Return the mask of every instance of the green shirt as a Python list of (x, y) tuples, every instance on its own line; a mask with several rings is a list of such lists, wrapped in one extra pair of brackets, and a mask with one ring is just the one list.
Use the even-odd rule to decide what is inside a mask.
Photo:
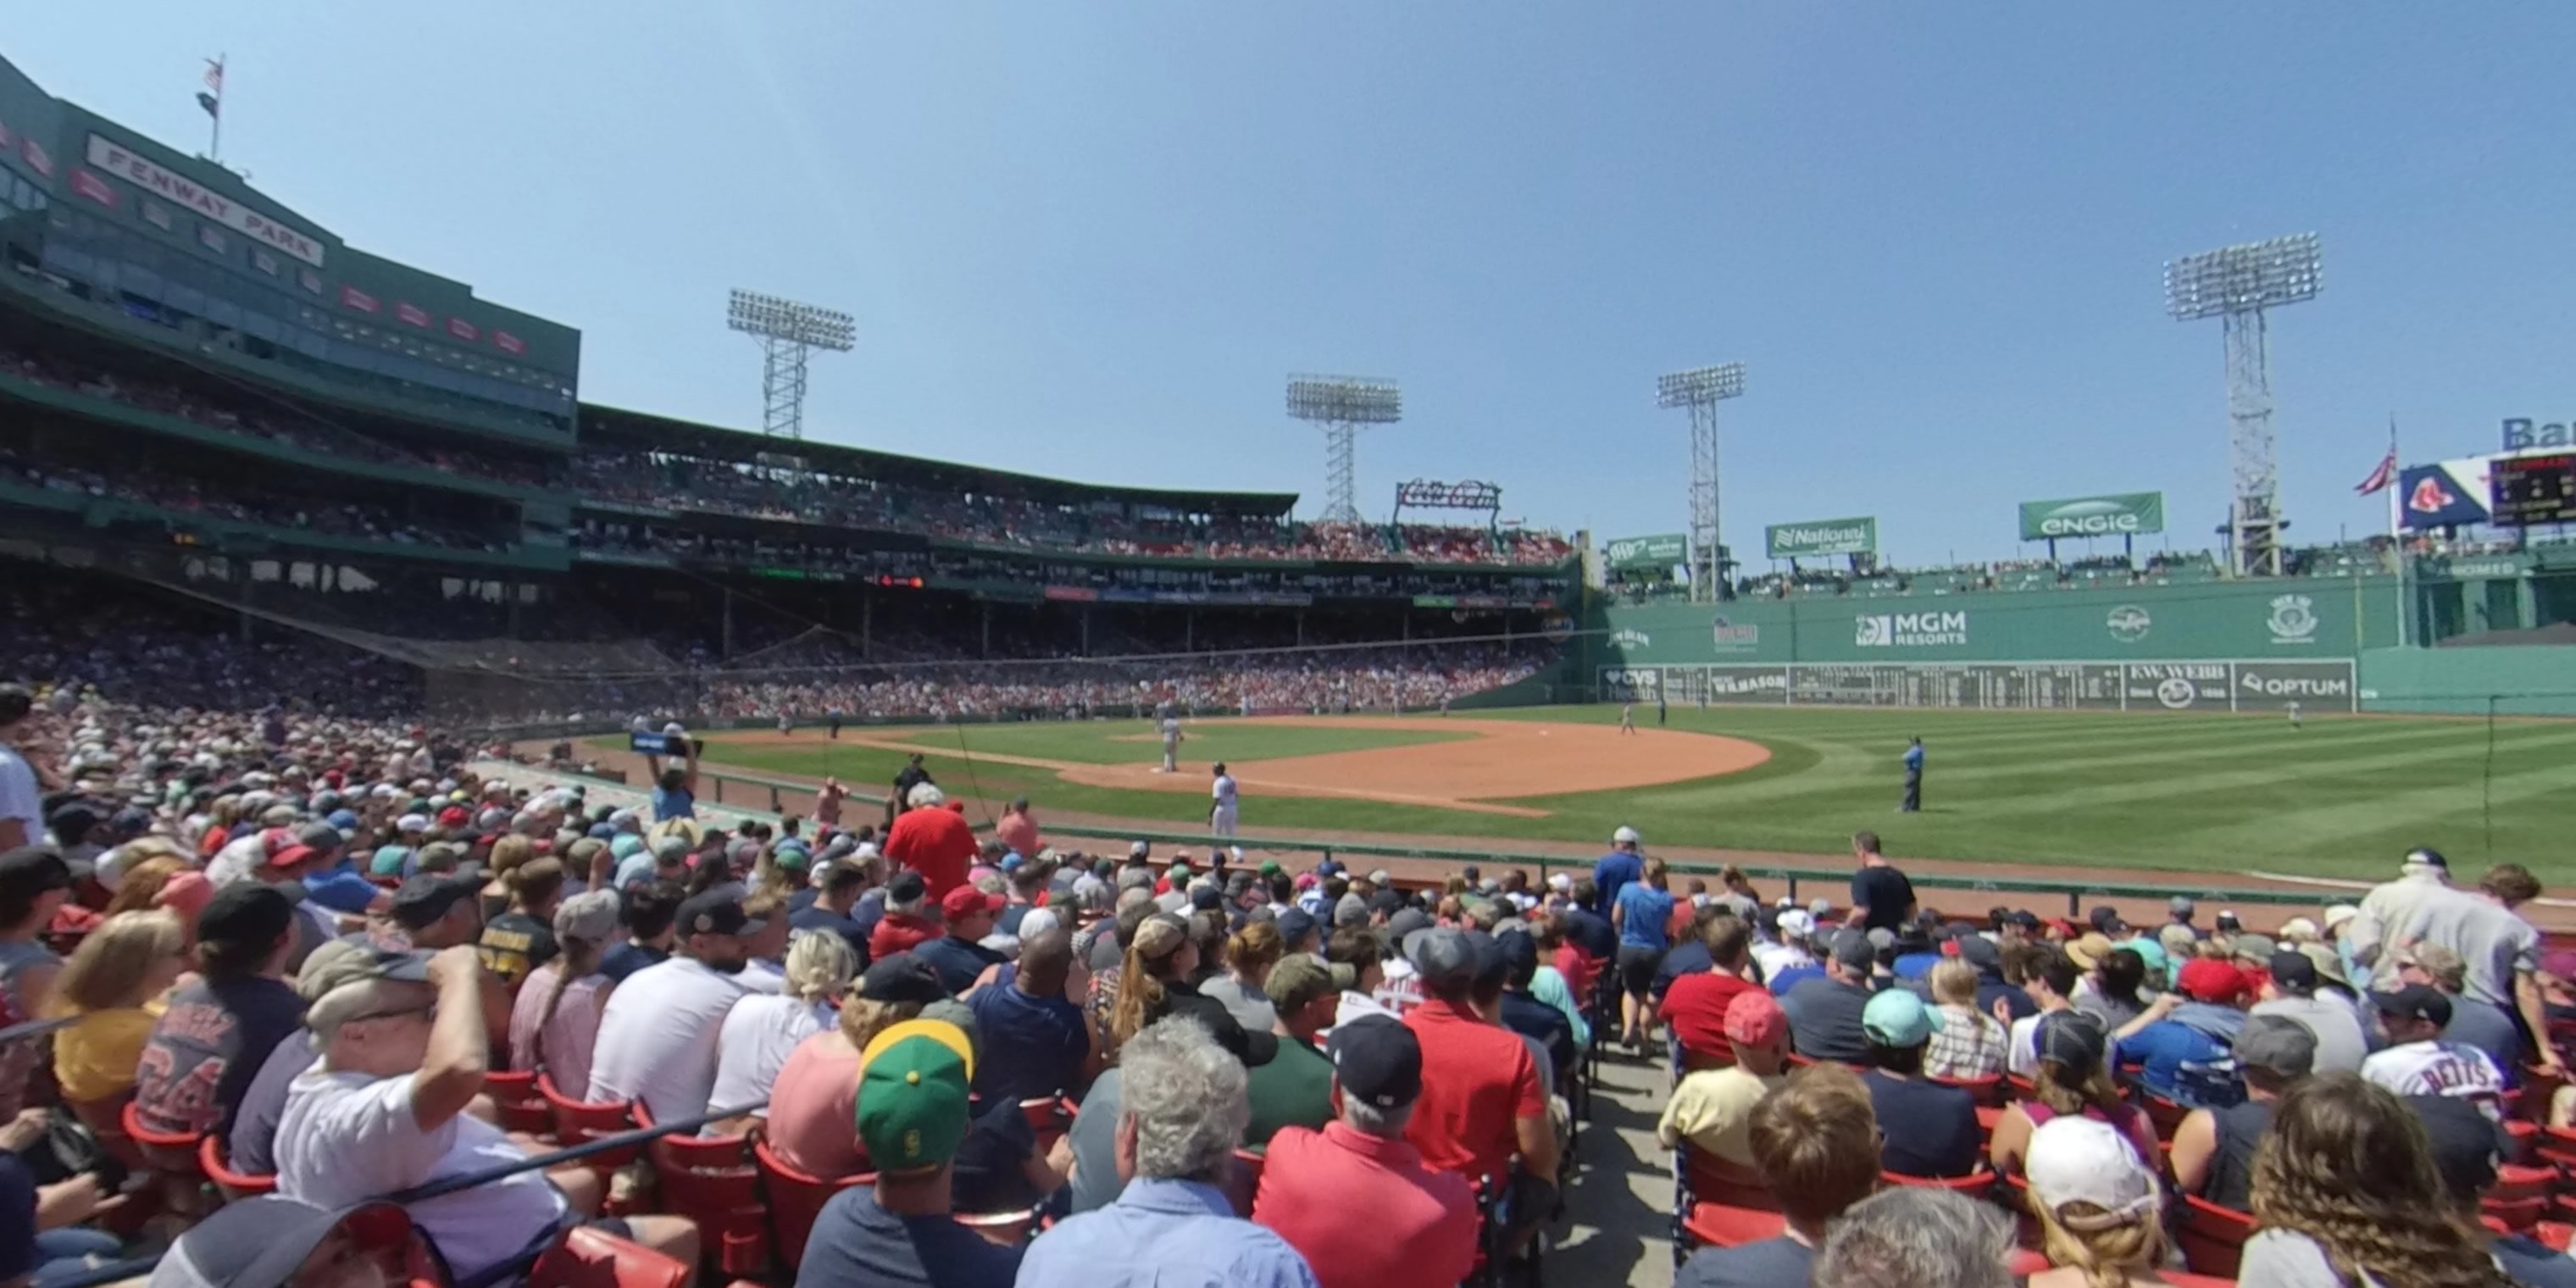
[(1330, 1060), (1305, 1041), (1283, 1036), (1275, 1059), (1248, 1072), (1249, 1125), (1244, 1136), (1246, 1148), (1263, 1148), (1278, 1130), (1289, 1125), (1319, 1130), (1335, 1117), (1331, 1102), (1333, 1070)]

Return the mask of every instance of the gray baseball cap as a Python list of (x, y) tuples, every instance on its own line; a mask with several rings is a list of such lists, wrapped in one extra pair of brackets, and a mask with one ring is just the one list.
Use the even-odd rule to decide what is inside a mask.
[(1435, 992), (1453, 992), (1469, 987), (1478, 973), (1481, 955), (1466, 933), (1451, 928), (1435, 928), (1422, 933), (1411, 957), (1419, 971), (1425, 988)]
[(2266, 1069), (2284, 1078), (2296, 1079), (2312, 1073), (2317, 1043), (2314, 1033), (2306, 1026), (2285, 1016), (2265, 1015), (2247, 1018), (2231, 1049), (2238, 1063)]
[(1845, 965), (1868, 969), (1874, 966), (1876, 959), (1876, 950), (1867, 933), (1856, 928), (1847, 928), (1833, 935), (1831, 943), (1831, 955), (1834, 960)]

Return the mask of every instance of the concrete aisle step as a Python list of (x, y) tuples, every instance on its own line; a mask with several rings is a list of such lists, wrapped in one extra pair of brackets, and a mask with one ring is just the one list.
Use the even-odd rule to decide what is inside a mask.
[(1566, 1220), (1543, 1263), (1543, 1281), (1550, 1288), (1624, 1284), (1632, 1288), (1669, 1288), (1673, 1281), (1669, 1216), (1673, 1193), (1668, 1158), (1655, 1139), (1655, 1125), (1668, 1098), (1668, 1079), (1662, 1067), (1614, 1048), (1602, 1058), (1591, 1120), (1585, 1124), (1577, 1152), (1582, 1168), (1566, 1196)]

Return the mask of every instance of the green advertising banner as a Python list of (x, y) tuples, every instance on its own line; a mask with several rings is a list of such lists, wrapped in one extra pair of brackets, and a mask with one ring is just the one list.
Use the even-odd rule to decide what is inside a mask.
[(1661, 534), (1649, 536), (1616, 539), (1607, 543), (1604, 553), (1609, 566), (1616, 569), (1670, 568), (1687, 562), (1687, 538), (1685, 534)]
[(2021, 539), (2025, 541), (2072, 537), (2123, 536), (2163, 532), (2164, 508), (2160, 491), (2021, 503), (2019, 510)]
[(1768, 557), (1778, 559), (1874, 553), (1878, 543), (1875, 517), (1851, 518), (1770, 525), (1766, 529), (1766, 546)]

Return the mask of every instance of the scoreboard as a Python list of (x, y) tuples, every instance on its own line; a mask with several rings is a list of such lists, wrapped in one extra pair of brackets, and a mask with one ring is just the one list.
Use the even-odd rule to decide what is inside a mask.
[(2576, 522), (2576, 452), (2545, 455), (2498, 456), (2491, 459), (2492, 521), (2501, 527)]

